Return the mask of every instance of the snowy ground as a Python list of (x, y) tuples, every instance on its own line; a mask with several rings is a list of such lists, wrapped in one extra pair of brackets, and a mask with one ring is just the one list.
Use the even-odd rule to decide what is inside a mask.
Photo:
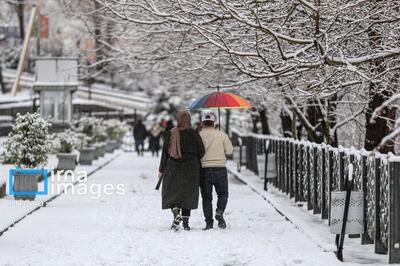
[(204, 226), (201, 210), (194, 211), (191, 221), (193, 231), (176, 233), (169, 230), (171, 215), (169, 211), (160, 211), (160, 192), (154, 191), (158, 161), (148, 157), (139, 159), (132, 153), (126, 153), (101, 170), (89, 177), (89, 184), (126, 184), (126, 193), (122, 195), (104, 195), (98, 200), (93, 199), (91, 195), (80, 196), (76, 195), (64, 195), (51, 202), (47, 207), (41, 209), (28, 217), (0, 237), (0, 265), (77, 265), (308, 265), (340, 265), (331, 252), (325, 252), (277, 212), (258, 195), (247, 186), (230, 177), (230, 199), (226, 215), (228, 226), (227, 230), (216, 229), (205, 232), (200, 230)]
[[(94, 161), (92, 165), (86, 166), (78, 165), (75, 171), (75, 176), (61, 174), (59, 179), (56, 174), (54, 178), (49, 174), (48, 184), (49, 183), (47, 195), (37, 195), (34, 201), (16, 201), (12, 195), (8, 195), (1, 199), (0, 200), (0, 237), (2, 231), (5, 230), (11, 226), (17, 221), (31, 212), (39, 206), (55, 197), (56, 197), (69, 187), (77, 180), (73, 177), (77, 177), (83, 170), (88, 175), (92, 174), (96, 171), (112, 160), (118, 157), (122, 152), (117, 151), (112, 154), (108, 153), (104, 156)], [(0, 175), (7, 184), (7, 193), (9, 193), (8, 170), (15, 167), (9, 165), (0, 165)], [(56, 166), (57, 162), (55, 155), (50, 155), (47, 169), (51, 169)], [(44, 191), (44, 183), (42, 180), (38, 186), (38, 191)]]

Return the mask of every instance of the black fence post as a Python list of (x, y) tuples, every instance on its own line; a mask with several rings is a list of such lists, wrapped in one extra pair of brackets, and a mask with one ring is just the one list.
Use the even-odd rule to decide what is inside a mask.
[(286, 142), (287, 141), (283, 140), (281, 142), (281, 175), (280, 184), (280, 188), (282, 192), (285, 192), (285, 176), (286, 170), (285, 165), (286, 147)]
[(258, 163), (257, 156), (258, 152), (257, 147), (257, 139), (255, 137), (251, 137), (252, 141), (252, 149), (253, 147), (252, 154), (252, 170), (258, 177)]
[(243, 158), (243, 141), (241, 137), (238, 137), (237, 142), (238, 140), (239, 150), (239, 161), (238, 172), (241, 172), (241, 168), (243, 163), (242, 164)]
[(284, 157), (283, 152), (284, 144), (283, 140), (279, 140), (278, 142), (279, 160), (279, 175), (278, 186), (279, 190), (283, 191), (283, 165)]
[(275, 155), (275, 164), (276, 174), (276, 178), (272, 180), (271, 184), (272, 183), (275, 188), (277, 185), (277, 181), (279, 177), (278, 162), (278, 155), (276, 147), (276, 142), (278, 142), (274, 139), (272, 139), (271, 142), (271, 150)]
[(386, 254), (386, 250), (382, 242), (381, 237), (380, 213), (380, 164), (381, 159), (378, 155), (376, 158), (375, 156), (375, 178), (374, 176), (375, 182), (375, 242), (375, 253), (380, 254)]
[(257, 177), (258, 175), (259, 177), (258, 160), (257, 156), (258, 154), (258, 139), (254, 137), (252, 137), (253, 147), (253, 153), (252, 151), (253, 158), (252, 156), (253, 162), (253, 171)]
[(305, 201), (304, 192), (304, 169), (305, 171), (302, 161), (304, 161), (305, 152), (304, 151), (304, 144), (301, 143), (299, 146), (298, 155), (298, 163), (299, 169), (298, 167), (299, 175), (299, 199), (297, 200), (301, 201)]
[(328, 181), (328, 179), (326, 171), (326, 162), (327, 156), (326, 156), (328, 148), (324, 146), (322, 149), (321, 156), (322, 156), (321, 161), (321, 209), (321, 219), (328, 219), (328, 200), (327, 196), (326, 185)]
[(285, 190), (286, 194), (289, 194), (290, 190), (290, 170), (291, 172), (290, 165), (290, 144), (289, 140), (286, 140), (286, 144), (285, 151), (286, 151), (285, 156), (285, 170), (286, 168), (285, 177)]
[(279, 173), (279, 169), (278, 165), (279, 161), (277, 145), (278, 141), (277, 140), (273, 140), (273, 151), (275, 154), (275, 160), (276, 164), (275, 167), (277, 168), (275, 168), (277, 172), (277, 176), (273, 181), (274, 186), (277, 187), (278, 187)]
[(367, 200), (367, 196), (368, 190), (367, 192), (368, 176), (368, 163), (367, 165), (368, 159), (368, 155), (362, 153), (361, 158), (361, 163), (362, 167), (361, 172), (361, 187), (364, 195), (363, 198), (363, 204), (364, 208), (363, 212), (364, 222), (363, 220), (364, 226), (364, 234), (361, 235), (361, 243), (362, 245), (369, 244), (373, 244), (374, 242), (372, 238), (369, 235), (367, 231), (368, 229), (368, 219), (367, 214), (368, 216)]
[(294, 179), (295, 175), (294, 160), (294, 145), (293, 141), (290, 141), (289, 144), (289, 165), (290, 169), (289, 174), (289, 194), (290, 198), (293, 198), (294, 196)]
[(264, 190), (267, 191), (267, 184), (268, 180), (267, 176), (268, 170), (268, 156), (269, 152), (271, 149), (271, 140), (269, 139), (264, 139), (263, 142), (264, 153), (265, 157), (264, 166)]
[(313, 196), (313, 213), (316, 214), (320, 214), (321, 212), (320, 206), (318, 204), (318, 199), (320, 191), (318, 191), (318, 156), (317, 147), (315, 146), (314, 145), (312, 149), (313, 155), (313, 166), (311, 170), (312, 170), (313, 180), (313, 192), (312, 190)]
[[(355, 165), (355, 158), (354, 154), (349, 154), (347, 155), (348, 157), (348, 163), (354, 165)], [(348, 238), (358, 238), (361, 236), (358, 234), (349, 234)], [(346, 172), (346, 180), (348, 180), (349, 171), (348, 170), (348, 165), (345, 172)], [(358, 177), (355, 175), (353, 175), (353, 179), (357, 179)], [(354, 186), (353, 189), (354, 191)]]
[(294, 146), (294, 186), (295, 202), (301, 201), (300, 200), (300, 191), (299, 180), (300, 174), (299, 170), (300, 166), (299, 159), (299, 149), (300, 145), (299, 143), (295, 143)]
[(334, 150), (331, 148), (329, 148), (328, 153), (328, 191), (328, 223), (330, 226), (331, 214), (331, 194), (333, 186), (334, 174), (333, 164), (334, 156)]
[(339, 189), (340, 191), (344, 191), (345, 187), (344, 185), (345, 181), (345, 172), (344, 174), (345, 169), (344, 162), (344, 158), (345, 154), (344, 151), (339, 151), (339, 184)]
[(282, 142), (282, 173), (281, 186), (282, 192), (286, 192), (286, 182), (287, 164), (286, 158), (287, 156), (287, 149), (286, 151), (287, 146), (287, 142), (288, 141), (284, 140)]
[(400, 172), (400, 161), (395, 161), (389, 160), (389, 193), (390, 197), (389, 204), (389, 241), (388, 245), (389, 255), (389, 263), (400, 263), (400, 182), (399, 178)]
[(309, 210), (313, 209), (313, 202), (311, 196), (312, 191), (311, 190), (311, 185), (310, 181), (311, 175), (311, 164), (310, 162), (311, 158), (310, 154), (312, 151), (311, 147), (310, 146), (306, 146), (306, 159), (307, 163), (306, 168), (306, 175), (307, 193), (307, 210)]
[(281, 181), (282, 171), (281, 164), (282, 166), (281, 151), (281, 140), (276, 140), (275, 144), (276, 150), (276, 156), (277, 166), (276, 170), (278, 171), (278, 177), (276, 180), (275, 186), (276, 188), (281, 189)]

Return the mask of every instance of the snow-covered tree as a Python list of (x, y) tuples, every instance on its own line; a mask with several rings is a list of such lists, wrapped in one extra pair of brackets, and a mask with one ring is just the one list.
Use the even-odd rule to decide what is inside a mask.
[[(231, 89), (250, 99), (261, 112), (266, 103), (258, 100), (261, 95), (275, 98), (290, 117), (291, 131), (303, 130), (309, 139), (318, 142), (324, 141), (334, 145), (338, 145), (338, 132), (345, 132), (344, 127), (355, 124), (360, 127), (360, 132), (365, 132), (365, 148), (370, 150), (378, 146), (384, 136), (390, 132), (394, 113), (387, 109), (374, 123), (370, 123), (371, 113), (393, 94), (396, 87), (397, 69), (400, 52), (398, 39), (400, 26), (398, 1), (364, 1), (350, 2), (342, 0), (289, 0), (267, 1), (185, 0), (181, 1), (167, 0), (144, 0), (126, 1), (96, 0), (96, 9), (92, 12), (113, 23), (112, 42), (102, 43), (108, 47), (108, 61), (118, 68), (137, 73), (155, 73), (161, 77), (170, 91), (190, 97), (214, 90), (218, 85), (225, 89)], [(77, 11), (76, 15), (88, 22), (88, 15)], [(380, 150), (385, 153), (392, 148), (383, 146)], [(300, 136), (296, 132), (292, 132), (292, 136)]]

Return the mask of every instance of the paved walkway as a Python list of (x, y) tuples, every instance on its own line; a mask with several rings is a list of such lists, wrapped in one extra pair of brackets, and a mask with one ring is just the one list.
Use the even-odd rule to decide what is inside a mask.
[[(51, 202), (47, 207), (41, 209), (28, 217), (0, 237), (0, 265), (224, 265), (341, 265), (335, 258), (333, 254), (324, 252), (278, 213), (258, 195), (247, 186), (230, 177), (230, 197), (226, 214), (228, 226), (226, 230), (215, 229), (204, 233), (201, 229), (204, 224), (201, 210), (194, 211), (191, 221), (193, 231), (176, 233), (169, 230), (172, 214), (168, 211), (161, 211), (160, 193), (155, 190), (158, 161), (150, 157), (139, 158), (132, 153), (126, 153), (90, 177), (87, 185), (92, 187), (92, 193), (88, 195), (64, 195)], [(122, 194), (102, 195), (99, 199), (95, 199), (97, 188), (105, 188), (106, 184), (115, 188), (121, 184), (125, 186), (126, 192)]]

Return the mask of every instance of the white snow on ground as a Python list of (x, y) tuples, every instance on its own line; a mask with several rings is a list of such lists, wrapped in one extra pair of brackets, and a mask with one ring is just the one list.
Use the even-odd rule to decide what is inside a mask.
[(161, 210), (160, 192), (154, 190), (158, 161), (150, 157), (138, 158), (132, 153), (126, 153), (89, 178), (89, 184), (127, 184), (126, 194), (103, 196), (97, 201), (90, 196), (66, 195), (62, 196), (28, 217), (0, 237), (0, 265), (164, 265), (332, 265), (341, 265), (331, 253), (326, 253), (273, 209), (269, 204), (247, 186), (230, 177), (230, 199), (226, 215), (228, 226), (226, 230), (216, 229), (205, 232), (201, 230), (204, 225), (201, 209), (194, 211), (191, 221), (193, 231), (176, 233), (169, 230), (172, 215), (169, 210)]
[[(12, 195), (8, 195), (1, 199), (0, 200), (0, 231), (5, 229), (19, 219), (42, 204), (42, 203), (59, 194), (67, 187), (71, 185), (75, 180), (69, 175), (60, 175), (60, 180), (56, 175), (53, 179), (49, 172), (49, 191), (48, 195), (37, 195), (34, 201), (15, 201)], [(75, 171), (77, 177), (80, 171), (84, 171), (89, 175), (114, 158), (118, 157), (121, 151), (117, 151), (111, 154), (109, 153), (93, 162), (92, 166), (86, 166), (78, 165)], [(15, 168), (11, 165), (0, 165), (0, 183), (5, 182), (8, 184), (6, 190), (9, 194), (9, 186), (8, 173), (10, 168)], [(54, 155), (50, 155), (46, 169), (50, 171), (57, 165), (57, 159)], [(44, 191), (44, 183), (43, 181), (39, 183), (38, 190), (40, 191)], [(1, 266), (1, 259), (0, 264)]]

